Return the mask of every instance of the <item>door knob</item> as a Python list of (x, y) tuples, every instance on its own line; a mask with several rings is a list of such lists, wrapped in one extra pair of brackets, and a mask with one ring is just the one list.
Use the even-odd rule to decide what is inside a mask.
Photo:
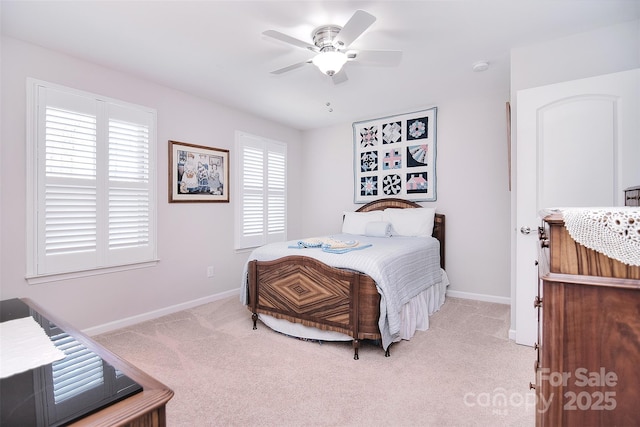
[(525, 235), (526, 235), (530, 234), (531, 230), (531, 228), (527, 226), (523, 226), (520, 228), (520, 232)]

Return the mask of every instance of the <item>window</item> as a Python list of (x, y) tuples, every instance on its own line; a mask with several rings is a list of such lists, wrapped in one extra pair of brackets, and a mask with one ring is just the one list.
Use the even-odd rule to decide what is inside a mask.
[(28, 79), (28, 154), (27, 191), (28, 239), (27, 276), (31, 278), (135, 265), (156, 261), (156, 228), (155, 137), (156, 115), (154, 110), (43, 82)]
[(286, 240), (287, 231), (286, 222), (287, 201), (286, 196), (286, 144), (246, 134), (241, 132), (236, 132), (236, 156), (237, 183), (240, 193), (236, 203), (239, 213), (236, 225), (236, 249), (255, 247), (272, 242)]

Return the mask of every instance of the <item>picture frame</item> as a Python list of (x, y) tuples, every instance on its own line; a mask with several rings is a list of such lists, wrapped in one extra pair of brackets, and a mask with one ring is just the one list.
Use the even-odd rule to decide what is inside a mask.
[(229, 203), (229, 150), (169, 140), (169, 203), (190, 202), (214, 202)]
[(423, 110), (353, 123), (354, 159), (354, 203), (367, 203), (383, 197), (394, 197), (414, 201), (437, 201), (436, 149), (437, 139), (437, 106)]

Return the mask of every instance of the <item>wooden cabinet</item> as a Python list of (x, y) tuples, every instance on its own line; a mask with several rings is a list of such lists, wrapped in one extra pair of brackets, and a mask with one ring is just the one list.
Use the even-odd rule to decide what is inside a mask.
[(540, 230), (540, 293), (534, 302), (539, 308), (539, 342), (537, 346), (536, 379), (537, 411), (536, 425), (541, 426), (640, 426), (640, 267), (628, 266), (583, 246), (573, 240), (566, 229), (560, 213), (546, 217)]
[(640, 206), (640, 186), (634, 186), (636, 187), (632, 187), (625, 189), (625, 206)]
[[(161, 427), (166, 425), (165, 405), (173, 396), (172, 390), (109, 351), (70, 325), (48, 314), (44, 309), (28, 299), (0, 301), (0, 321), (7, 321), (31, 316), (40, 324), (50, 337), (64, 341), (61, 345), (74, 350), (60, 363), (64, 366), (64, 376), (60, 373), (54, 379), (53, 364), (44, 365), (4, 378), (0, 379), (0, 424), (4, 426), (57, 425), (92, 426)], [(55, 396), (56, 390), (65, 388), (65, 397), (58, 400)], [(86, 366), (82, 360), (93, 360), (91, 366)], [(86, 379), (90, 370), (92, 382)], [(128, 389), (136, 390), (133, 392), (122, 392)]]

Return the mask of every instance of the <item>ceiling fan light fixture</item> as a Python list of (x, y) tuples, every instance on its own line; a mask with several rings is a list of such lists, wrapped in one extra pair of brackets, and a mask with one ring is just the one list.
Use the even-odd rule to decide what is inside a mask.
[(313, 64), (319, 68), (321, 72), (329, 76), (332, 76), (340, 71), (343, 66), (347, 61), (348, 57), (345, 53), (337, 51), (326, 51), (318, 54), (312, 60)]

